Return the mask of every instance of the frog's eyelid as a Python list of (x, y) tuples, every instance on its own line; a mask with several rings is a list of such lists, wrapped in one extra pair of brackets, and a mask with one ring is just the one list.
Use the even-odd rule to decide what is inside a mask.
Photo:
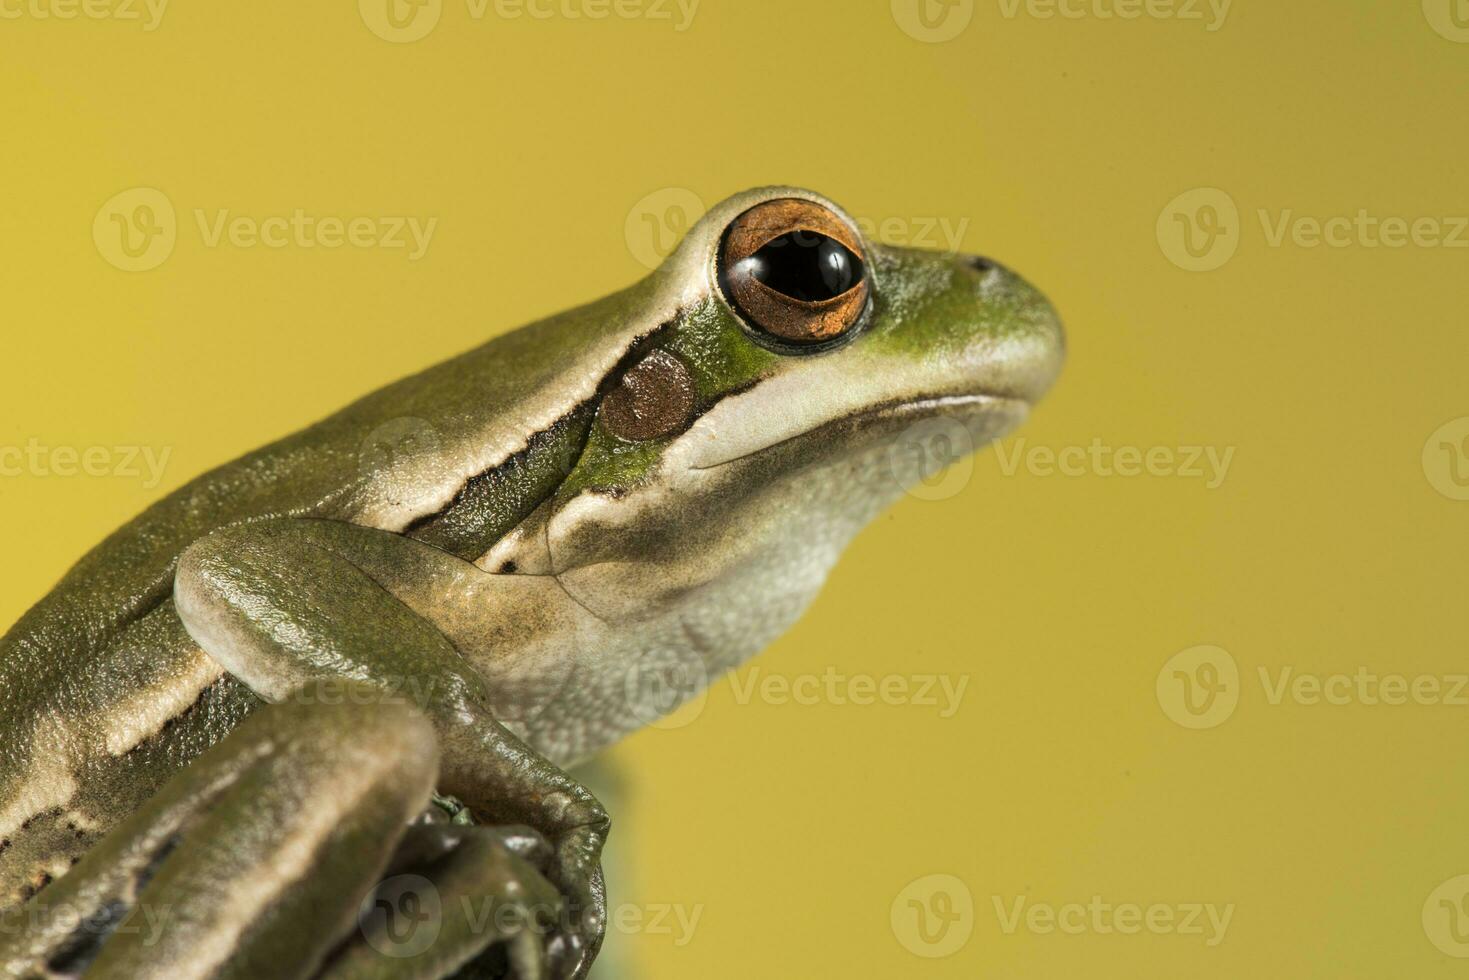
[[(718, 284), (730, 306), (758, 337), (770, 338), (789, 353), (811, 351), (848, 335), (866, 313), (871, 290), (866, 253), (858, 234), (844, 218), (822, 204), (793, 198), (780, 198), (751, 207), (732, 221), (721, 240), (717, 272)], [(825, 241), (839, 246), (821, 258), (849, 265), (854, 280), (849, 288), (835, 295), (820, 295), (822, 286), (832, 287), (821, 272), (820, 262), (811, 263), (811, 251)], [(795, 289), (775, 288), (759, 271), (762, 264), (782, 255), (796, 264), (776, 271), (790, 276)], [(772, 245), (787, 237), (807, 248), (766, 254)], [(814, 238), (805, 244), (793, 238), (804, 233)], [(816, 288), (807, 288), (815, 280)]]

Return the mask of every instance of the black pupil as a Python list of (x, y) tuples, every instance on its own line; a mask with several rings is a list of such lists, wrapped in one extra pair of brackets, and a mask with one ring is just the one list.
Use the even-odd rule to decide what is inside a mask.
[(864, 270), (863, 262), (840, 242), (816, 232), (798, 231), (777, 237), (741, 263), (754, 278), (766, 286), (794, 299), (810, 302), (818, 302), (840, 296), (862, 281)]

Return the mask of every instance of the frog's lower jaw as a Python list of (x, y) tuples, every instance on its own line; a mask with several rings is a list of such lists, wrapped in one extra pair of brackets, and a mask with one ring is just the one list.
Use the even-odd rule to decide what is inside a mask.
[[(939, 394), (895, 401), (822, 422), (773, 442), (728, 458), (691, 462), (690, 468), (696, 470), (712, 470), (813, 439), (840, 438), (844, 431), (862, 433), (873, 439), (875, 430), (890, 434), (892, 422), (898, 422), (910, 425), (924, 419), (948, 417), (960, 420), (958, 424), (985, 432), (987, 442), (998, 438), (1023, 422), (1030, 409), (1029, 403), (1023, 399), (1002, 395), (980, 394)], [(982, 428), (970, 420), (985, 419)], [(970, 449), (981, 448), (970, 440)]]

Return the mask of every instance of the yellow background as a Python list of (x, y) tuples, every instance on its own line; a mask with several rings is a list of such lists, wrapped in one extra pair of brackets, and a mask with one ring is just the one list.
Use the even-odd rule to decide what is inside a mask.
[[(1468, 413), (1465, 249), (1273, 246), (1258, 215), (1444, 218), (1467, 214), (1469, 46), (1438, 33), (1417, 1), (1237, 0), (1219, 30), (1183, 18), (1046, 18), (981, 0), (959, 36), (939, 44), (910, 37), (882, 0), (704, 0), (687, 31), (676, 20), (470, 17), (464, 0), (448, 0), (436, 29), (414, 44), (375, 37), (352, 2), (172, 3), (155, 31), (131, 21), (41, 19), (11, 0), (21, 19), (0, 19), (0, 446), (146, 446), (171, 452), (162, 486), (124, 475), (67, 478), (32, 471), (0, 479), (0, 621), (8, 625), (88, 547), (167, 489), (383, 384), (533, 318), (616, 289), (641, 274), (638, 202), (673, 187), (708, 203), (762, 182), (805, 184), (920, 244), (926, 225), (962, 229), (962, 246), (1014, 265), (1049, 293), (1069, 324), (1070, 362), (1055, 392), (1004, 452), (1088, 445), (1233, 449), (1227, 477), (1060, 475), (985, 453), (955, 496), (905, 500), (858, 540), (805, 621), (756, 662), (762, 674), (969, 677), (953, 718), (920, 704), (742, 703), (727, 681), (680, 727), (635, 735), (609, 757), (622, 779), (614, 902), (701, 910), (691, 941), (653, 928), (612, 937), (612, 952), (634, 977), (1365, 978), (1469, 975), (1429, 938), (1423, 905), (1443, 882), (1469, 871), (1468, 705), (1273, 704), (1258, 673), (1451, 675), (1469, 670), (1463, 631), (1466, 502), (1445, 497), (1453, 460), (1429, 436)], [(429, 252), (414, 263), (399, 249), (205, 246), (193, 214), (288, 215), (298, 208), (317, 216), (437, 216)], [(1087, 902), (1235, 906), (1226, 936), (1005, 933), (994, 904)], [(125, 273), (106, 262), (91, 234), (99, 207), (130, 187), (159, 188), (179, 213), (176, 251), (156, 270)], [(1193, 731), (1169, 720), (1156, 683), (1170, 657), (1204, 643), (1223, 647), (1238, 665), (1237, 711), (1217, 727)], [(889, 911), (912, 880), (954, 875), (973, 897), (972, 938), (948, 958), (919, 958), (895, 936)], [(1168, 202), (1195, 187), (1221, 190), (1238, 207), (1237, 255), (1212, 272), (1186, 272), (1170, 261)]]

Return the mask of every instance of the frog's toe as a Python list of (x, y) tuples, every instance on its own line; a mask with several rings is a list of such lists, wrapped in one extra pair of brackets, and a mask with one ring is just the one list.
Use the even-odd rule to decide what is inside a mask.
[[(575, 867), (568, 867), (547, 838), (534, 829), (523, 826), (493, 826), (480, 829), (491, 834), (511, 853), (533, 866), (549, 879), (562, 883), (563, 888), (558, 917), (537, 945), (537, 954), (544, 957), (544, 974), (549, 980), (579, 980), (586, 977), (603, 941), (606, 924), (606, 903), (603, 877), (599, 868), (583, 879)], [(528, 971), (520, 975), (527, 979), (544, 975)]]
[(381, 978), (408, 980), (449, 977), (479, 980), (553, 980), (547, 938), (555, 934), (564, 903), (559, 892), (531, 862), (538, 841), (516, 828), (500, 829), (478, 826), (418, 825), (410, 829), (382, 881), (363, 904), (358, 931), (333, 957), (319, 980), (363, 980)]
[(607, 913), (602, 873), (599, 868), (581, 887), (577, 887), (569, 897), (557, 931), (546, 944), (552, 977), (558, 980), (581, 980), (586, 977), (600, 949), (605, 933)]
[(600, 948), (606, 917), (601, 875), (594, 872), (580, 888), (559, 884), (569, 873), (546, 838), (528, 827), (420, 822), (409, 828), (376, 889), (363, 903), (358, 932), (336, 953), (318, 980), (413, 980), (454, 976), (455, 980), (583, 980)]

